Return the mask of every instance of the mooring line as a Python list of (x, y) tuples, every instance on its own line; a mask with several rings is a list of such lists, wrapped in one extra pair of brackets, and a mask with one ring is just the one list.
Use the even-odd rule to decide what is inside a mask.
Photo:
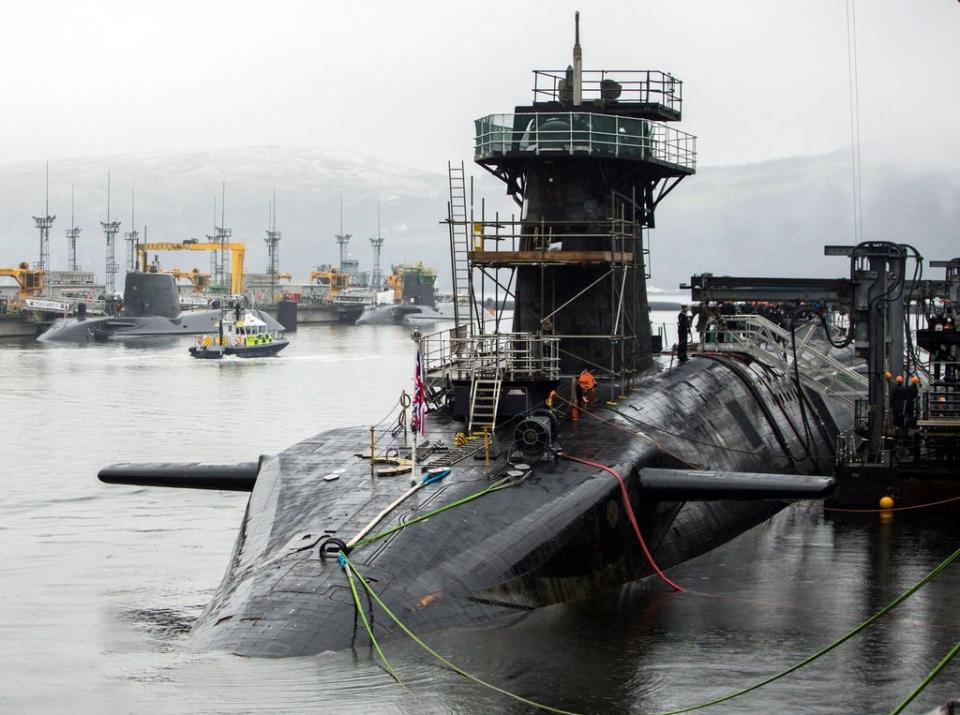
[(348, 574), (353, 573), (368, 593), (399, 628), (418, 645), (426, 651), (447, 668), (476, 683), (518, 701), (536, 708), (561, 715), (580, 715), (582, 714), (547, 705), (528, 699), (499, 687), (467, 672), (439, 654), (417, 636), (393, 613), (376, 592), (358, 571), (346, 555), (340, 552), (338, 559), (342, 567)]
[(381, 660), (387, 673), (402, 687), (407, 688), (393, 670), (388, 660), (382, 651), (372, 629), (361, 603), (356, 587), (353, 576), (350, 569), (345, 569), (356, 609), (360, 616), (373, 646)]
[(824, 506), (822, 511), (829, 512), (852, 513), (882, 513), (906, 511), (932, 507), (954, 502), (960, 501), (960, 496), (957, 496), (933, 502), (915, 505), (900, 507), (892, 507), (887, 509), (879, 508), (837, 508)]
[(899, 715), (936, 677), (960, 650), (960, 641), (958, 641), (942, 660), (935, 667), (893, 711), (889, 715)]
[(678, 715), (702, 709), (732, 700), (753, 691), (757, 690), (798, 670), (835, 649), (861, 632), (905, 601), (917, 591), (938, 575), (960, 556), (959, 548), (913, 586), (875, 614), (852, 630), (800, 662), (782, 671), (759, 682), (730, 694), (708, 702), (684, 708), (662, 712), (658, 715)]

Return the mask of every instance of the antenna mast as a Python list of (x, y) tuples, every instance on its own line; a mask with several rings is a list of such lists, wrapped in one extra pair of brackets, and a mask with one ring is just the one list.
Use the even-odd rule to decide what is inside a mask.
[(344, 271), (344, 261), (347, 246), (352, 237), (352, 234), (343, 234), (343, 204), (342, 193), (340, 199), (340, 232), (334, 236), (339, 246), (339, 256), (340, 270)]
[(55, 215), (50, 215), (49, 208), (49, 161), (46, 164), (46, 197), (45, 202), (44, 215), (39, 217), (35, 216), (33, 218), (40, 234), (40, 250), (37, 268), (41, 270), (49, 271), (51, 269), (49, 247), (49, 236), (50, 230), (56, 217)]
[(574, 71), (573, 84), (573, 105), (580, 105), (582, 102), (582, 52), (580, 44), (579, 31), (579, 11), (575, 12), (575, 42), (573, 50), (573, 67)]
[(136, 259), (140, 233), (136, 230), (135, 215), (135, 191), (131, 189), (131, 231), (124, 234), (125, 239), (128, 243), (127, 263), (126, 270), (132, 272), (137, 270)]
[(225, 227), (225, 179), (222, 183), (222, 194), (220, 208), (220, 224), (217, 226), (216, 207), (216, 195), (214, 199), (214, 235), (206, 238), (220, 244), (220, 250), (212, 252), (211, 256), (212, 282), (222, 292), (227, 292), (229, 284), (226, 269), (225, 255), (226, 253), (225, 244), (232, 236), (232, 229)]
[(267, 274), (269, 278), (270, 286), (270, 292), (269, 305), (272, 306), (276, 304), (278, 288), (278, 272), (279, 254), (278, 245), (281, 238), (281, 232), (276, 229), (276, 189), (274, 188), (265, 240), (268, 250), (268, 259)]
[(373, 263), (373, 268), (370, 279), (370, 288), (375, 291), (379, 292), (382, 287), (383, 279), (381, 269), (381, 249), (385, 240), (381, 235), (380, 209), (382, 205), (378, 199), (378, 227), (377, 236), (369, 239), (373, 247), (374, 256)]
[(75, 185), (71, 184), (71, 228), (66, 230), (66, 237), (68, 238), (69, 254), (69, 270), (75, 272), (79, 271), (77, 256), (77, 243), (81, 230), (76, 224), (75, 217), (76, 208), (75, 201)]
[(121, 225), (121, 221), (111, 221), (110, 210), (111, 182), (111, 175), (108, 170), (107, 205), (107, 220), (100, 222), (103, 229), (106, 241), (105, 284), (105, 291), (109, 294), (114, 294), (116, 291), (116, 275), (118, 271), (118, 266), (115, 260), (116, 247), (115, 239)]

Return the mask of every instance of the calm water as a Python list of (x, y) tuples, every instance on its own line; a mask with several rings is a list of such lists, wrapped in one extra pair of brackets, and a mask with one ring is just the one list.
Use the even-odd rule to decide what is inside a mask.
[[(402, 327), (302, 328), (281, 358), (223, 363), (193, 361), (186, 353), (190, 341), (52, 348), (27, 341), (0, 343), (0, 424), (3, 430), (0, 511), (0, 712), (71, 712), (533, 712), (442, 669), (410, 643), (392, 642), (385, 650), (410, 692), (397, 688), (365, 650), (286, 660), (259, 660), (189, 651), (186, 632), (220, 582), (243, 514), (245, 494), (110, 487), (96, 481), (96, 470), (111, 462), (129, 460), (251, 460), (332, 426), (377, 422), (411, 380), (413, 345)], [(710, 555), (672, 570), (670, 576), (695, 593), (671, 594), (652, 583), (587, 603), (544, 609), (508, 628), (429, 635), (428, 642), (470, 672), (529, 698), (570, 710), (595, 713), (644, 713), (704, 701), (783, 669), (860, 623), (960, 546), (960, 519), (951, 511), (906, 512), (892, 517), (826, 514), (817, 506), (795, 507)], [(710, 712), (887, 713), (960, 638), (960, 562), (870, 630), (793, 676)], [(920, 713), (960, 693), (960, 662), (952, 664), (910, 711)]]

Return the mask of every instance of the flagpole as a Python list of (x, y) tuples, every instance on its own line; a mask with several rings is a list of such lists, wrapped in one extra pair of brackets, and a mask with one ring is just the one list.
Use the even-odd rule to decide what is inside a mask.
[(425, 408), (423, 390), (422, 340), (422, 335), (415, 329), (413, 336), (417, 348), (416, 357), (415, 392), (412, 407), (416, 419), (412, 421), (412, 426), (411, 471), (411, 483), (416, 484), (418, 480), (417, 465), (417, 444), (419, 432), (423, 429), (423, 422), (425, 415)]

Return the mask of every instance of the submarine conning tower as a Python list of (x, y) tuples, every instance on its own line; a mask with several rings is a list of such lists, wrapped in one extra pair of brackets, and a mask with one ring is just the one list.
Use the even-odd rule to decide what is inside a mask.
[[(454, 418), (465, 420), (468, 432), (490, 429), (548, 404), (552, 390), (574, 394), (572, 380), (586, 369), (604, 383), (610, 399), (623, 394), (632, 375), (652, 365), (652, 354), (661, 350), (660, 340), (652, 338), (646, 292), (649, 269), (648, 231), (655, 226), (655, 208), (683, 178), (696, 172), (696, 138), (669, 125), (681, 119), (682, 82), (668, 73), (651, 70), (583, 70), (577, 13), (572, 65), (563, 70), (534, 70), (533, 103), (516, 107), (512, 114), (493, 114), (475, 120), (475, 162), (502, 181), (520, 209), (519, 219), (488, 212), (484, 201), (475, 204), (472, 180), (468, 187), (464, 165), (448, 165), (450, 197), (448, 208), (455, 329), (428, 336), (415, 334), (422, 356), (429, 403), (435, 407), (450, 405)], [(513, 307), (512, 327), (504, 328), (506, 308)]]
[(131, 271), (126, 274), (124, 296), (124, 312), (129, 317), (158, 316), (174, 319), (180, 315), (179, 294), (174, 276), (168, 274)]
[(695, 173), (696, 138), (667, 124), (681, 119), (682, 82), (666, 72), (647, 70), (582, 70), (577, 12), (573, 64), (564, 70), (534, 70), (533, 104), (517, 106), (512, 114), (493, 114), (476, 120), (475, 162), (502, 180), (522, 212), (511, 233), (500, 230), (474, 241), (469, 256), (471, 269), (515, 271), (514, 332), (557, 336), (560, 371), (564, 376), (588, 368), (601, 378), (619, 379), (647, 366), (660, 345), (652, 344), (646, 293), (649, 270), (648, 231), (655, 226), (655, 207), (684, 177)]

